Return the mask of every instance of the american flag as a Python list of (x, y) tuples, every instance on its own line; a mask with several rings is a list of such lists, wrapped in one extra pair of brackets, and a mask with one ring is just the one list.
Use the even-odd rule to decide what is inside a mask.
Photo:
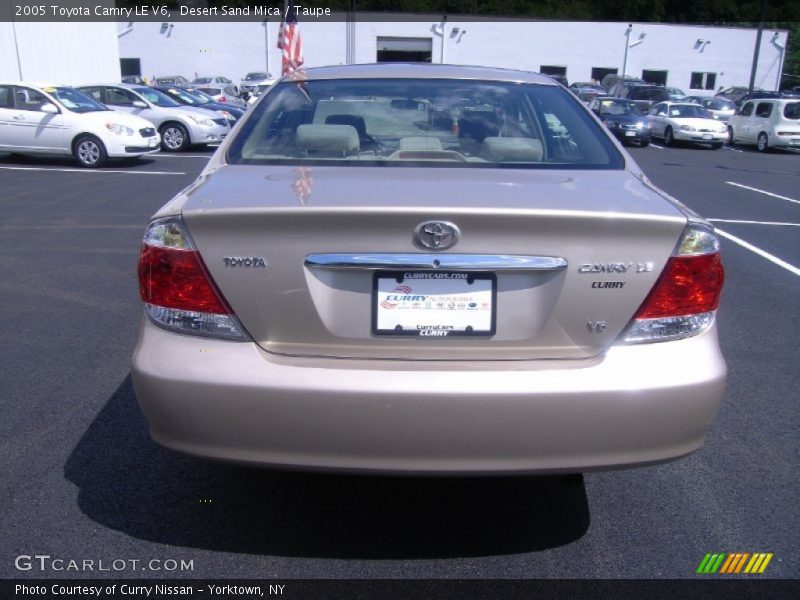
[(296, 11), (293, 5), (290, 5), (287, 10), (285, 20), (281, 22), (278, 37), (277, 47), (283, 51), (282, 58), (282, 74), (287, 75), (300, 67), (303, 63), (302, 44), (297, 19)]
[(313, 186), (314, 182), (311, 169), (306, 167), (300, 167), (294, 171), (295, 178), (292, 187), (293, 191), (301, 204), (305, 206), (307, 201), (313, 190)]

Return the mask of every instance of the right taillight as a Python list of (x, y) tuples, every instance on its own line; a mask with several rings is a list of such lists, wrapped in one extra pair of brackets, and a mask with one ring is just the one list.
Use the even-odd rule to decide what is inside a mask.
[(152, 221), (145, 232), (138, 267), (140, 294), (149, 318), (161, 327), (182, 333), (239, 340), (247, 339), (244, 331), (207, 271), (200, 255), (187, 233), (180, 217), (171, 217)]
[(623, 337), (623, 341), (629, 343), (640, 343), (673, 340), (695, 335), (704, 331), (713, 323), (724, 280), (724, 271), (720, 258), (719, 241), (712, 228), (698, 224), (690, 224), (686, 228), (680, 241), (656, 283), (634, 317)]

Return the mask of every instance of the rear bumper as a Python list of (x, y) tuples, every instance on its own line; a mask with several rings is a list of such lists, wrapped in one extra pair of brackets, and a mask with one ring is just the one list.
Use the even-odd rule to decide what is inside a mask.
[(792, 136), (780, 136), (770, 133), (768, 137), (768, 142), (771, 147), (780, 148), (791, 148), (800, 149), (800, 134)]
[(698, 336), (674, 342), (614, 347), (602, 357), (586, 361), (476, 362), (469, 363), (316, 359), (283, 357), (267, 354), (254, 344), (212, 340), (167, 332), (145, 320), (133, 358), (132, 379), (153, 439), (168, 448), (203, 457), (254, 464), (333, 470), (432, 473), (527, 473), (579, 471), (640, 465), (677, 458), (698, 448), (719, 407), (724, 390), (726, 367), (719, 350), (715, 327)]

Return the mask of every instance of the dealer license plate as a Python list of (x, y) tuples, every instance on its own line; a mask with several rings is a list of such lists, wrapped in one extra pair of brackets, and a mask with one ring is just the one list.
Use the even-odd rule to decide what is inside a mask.
[(710, 134), (703, 134), (702, 138), (705, 140), (709, 140), (713, 139), (713, 136)]
[(634, 137), (636, 134), (636, 132), (632, 131), (626, 131), (625, 134), (625, 136), (630, 137)]
[(490, 273), (422, 271), (404, 272), (377, 272), (374, 279), (373, 298), (372, 331), (378, 335), (399, 335), (438, 338), (454, 336), (489, 336), (495, 334), (496, 310), (496, 276)]

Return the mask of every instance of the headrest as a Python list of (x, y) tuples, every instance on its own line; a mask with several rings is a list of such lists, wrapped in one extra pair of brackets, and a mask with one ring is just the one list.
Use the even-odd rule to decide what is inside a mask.
[(540, 140), (531, 138), (507, 137), (488, 137), (483, 141), (482, 148), (482, 156), (488, 160), (496, 162), (538, 162), (542, 160), (543, 152), (542, 144)]
[(443, 148), (440, 140), (438, 137), (428, 136), (414, 136), (410, 137), (405, 137), (400, 139), (400, 150), (417, 151), (441, 151)]
[(305, 124), (298, 126), (296, 133), (296, 145), (303, 151), (318, 151), (334, 155), (345, 156), (358, 153), (360, 146), (358, 133), (354, 127), (350, 125)]
[(365, 121), (363, 117), (357, 115), (345, 114), (333, 114), (326, 117), (325, 122), (326, 124), (347, 125), (353, 126), (359, 134), (360, 139), (364, 139), (367, 134)]

